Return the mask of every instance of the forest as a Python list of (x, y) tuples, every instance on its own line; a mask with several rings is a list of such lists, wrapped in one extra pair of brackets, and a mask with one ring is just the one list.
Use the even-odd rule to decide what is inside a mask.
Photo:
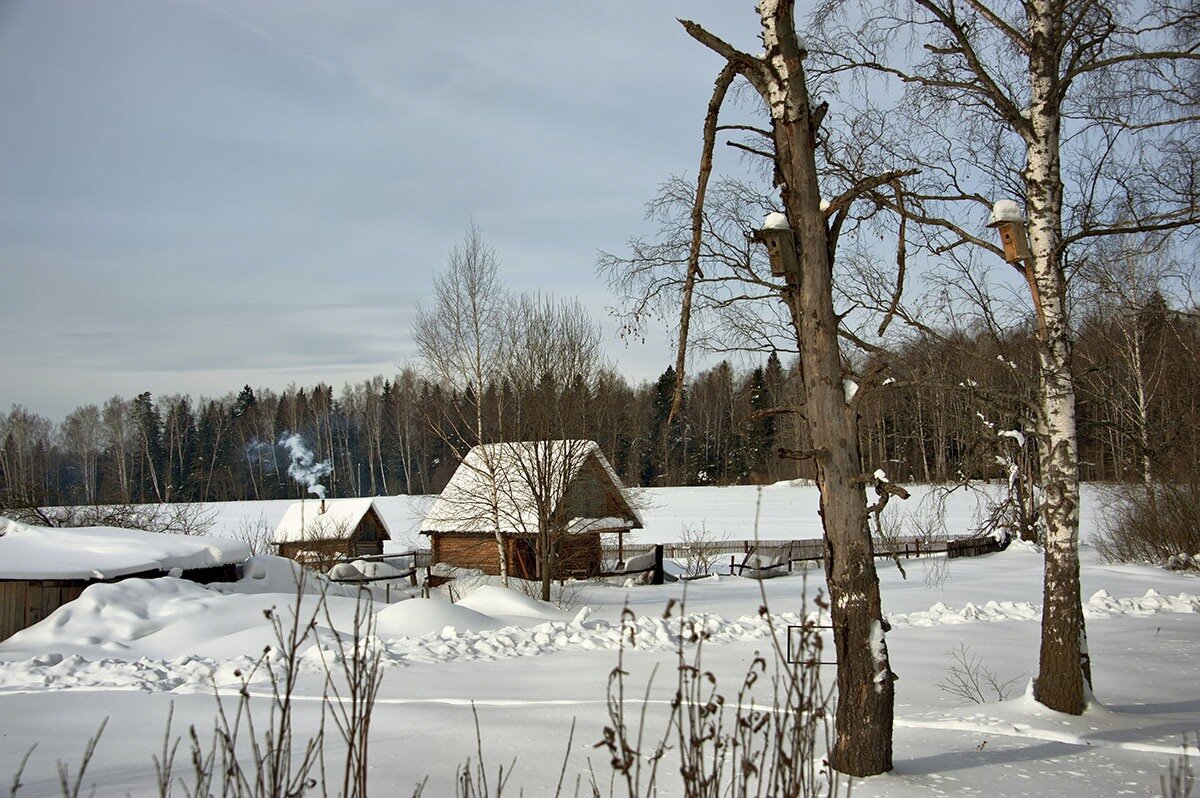
[[(332, 469), (326, 483), (330, 497), (437, 493), (470, 443), (452, 420), (497, 407), (566, 407), (562, 435), (597, 440), (625, 483), (640, 486), (752, 484), (811, 477), (812, 464), (779, 455), (805, 446), (794, 355), (772, 352), (754, 364), (744, 356), (694, 372), (687, 381), (681, 413), (667, 425), (676, 373), (669, 366), (656, 381), (635, 384), (603, 364), (563, 385), (547, 379), (519, 388), (505, 382), (488, 384), (481, 400), (426, 373), (418, 364), (338, 389), (326, 384), (277, 390), (248, 386), (217, 398), (142, 393), (79, 407), (57, 422), (17, 406), (0, 415), (0, 506), (179, 501), (224, 501), (294, 497), (300, 489), (287, 475), (288, 453), (278, 444), (284, 433), (299, 433)], [(1032, 330), (998, 331), (979, 326), (952, 334), (914, 335), (890, 352), (884, 384), (859, 405), (861, 446), (866, 463), (900, 480), (923, 483), (1004, 477), (1003, 454), (1014, 440), (995, 431), (1027, 429), (1036, 371)], [(1078, 403), (1081, 479), (1093, 481), (1187, 480), (1200, 456), (1200, 315), (1155, 291), (1140, 302), (1090, 302), (1077, 325)], [(505, 436), (538, 436), (541, 431), (518, 420), (506, 422)], [(871, 362), (848, 363), (848, 372), (870, 373)]]

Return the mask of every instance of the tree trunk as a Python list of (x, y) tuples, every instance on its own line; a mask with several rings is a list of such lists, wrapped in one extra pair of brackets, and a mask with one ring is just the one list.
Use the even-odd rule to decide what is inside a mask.
[(1086, 703), (1085, 680), (1090, 681), (1080, 593), (1078, 543), (1079, 495), (1075, 401), (1071, 362), (1071, 344), (1066, 307), (1066, 283), (1061, 264), (1061, 226), (1063, 194), (1060, 166), (1060, 113), (1055, 95), (1058, 70), (1053, 44), (1057, 35), (1055, 12), (1047, 0), (1030, 6), (1032, 101), (1030, 108), (1032, 132), (1027, 143), (1027, 163), (1024, 174), (1029, 207), (1032, 284), (1040, 296), (1034, 296), (1034, 307), (1040, 308), (1038, 357), (1039, 367), (1039, 449), (1044, 499), (1043, 514), (1046, 527), (1044, 595), (1039, 673), (1034, 690), (1035, 699), (1053, 710), (1081, 715)]
[(881, 602), (867, 515), (855, 409), (848, 404), (842, 378), (837, 320), (833, 306), (831, 265), (825, 216), (821, 211), (809, 97), (789, 1), (760, 0), (766, 50), (782, 82), (769, 98), (783, 202), (794, 234), (801, 270), (787, 275), (789, 303), (799, 344), (806, 400), (805, 410), (814, 449), (824, 453), (815, 463), (827, 552), (826, 569), (837, 663), (838, 698), (835, 723), (836, 739), (829, 760), (838, 771), (854, 776), (869, 776), (892, 769), (894, 687), (883, 634)]

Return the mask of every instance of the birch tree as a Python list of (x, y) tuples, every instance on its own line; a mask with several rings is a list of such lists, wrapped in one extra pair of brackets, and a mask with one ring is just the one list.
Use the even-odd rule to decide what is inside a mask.
[[(1197, 10), (1194, 4), (1040, 0), (915, 0), (900, 4), (867, 0), (855, 3), (826, 3), (814, 17), (815, 52), (825, 74), (851, 74), (860, 80), (866, 114), (884, 147), (881, 159), (922, 166), (922, 181), (906, 197), (906, 220), (923, 231), (926, 252), (949, 258), (972, 248), (1002, 254), (980, 223), (994, 200), (1006, 196), (1024, 200), (1030, 253), (1017, 267), (1032, 299), (1038, 343), (1037, 432), (1046, 544), (1042, 640), (1034, 697), (1050, 708), (1079, 715), (1086, 705), (1090, 675), (1079, 587), (1079, 484), (1071, 326), (1068, 314), (1068, 270), (1096, 240), (1138, 233), (1164, 233), (1196, 225), (1199, 172), (1195, 158), (1198, 82)], [(903, 98), (890, 106), (879, 98), (890, 95)]]
[[(434, 303), (419, 308), (414, 326), (414, 338), (428, 374), (436, 382), (465, 395), (465, 403), (445, 402), (446, 422), (451, 433), (446, 442), (453, 447), (457, 440), (476, 446), (491, 442), (495, 422), (502, 418), (503, 408), (497, 405), (490, 415), (485, 400), (489, 386), (499, 382), (504, 354), (507, 295), (499, 275), (499, 261), (495, 251), (486, 244), (477, 228), (472, 226), (461, 244), (452, 249), (445, 270), (434, 279)], [(499, 504), (496, 471), (498, 464), (484, 456), (480, 478), (492, 493), (483, 504), (491, 508), (502, 581), (508, 583), (508, 560), (496, 508)], [(466, 451), (455, 451), (460, 460), (465, 458)]]
[(86, 504), (91, 505), (97, 503), (98, 463), (103, 450), (102, 423), (99, 409), (94, 403), (77, 408), (66, 416), (60, 427), (60, 437), (64, 451), (73, 462), (78, 470), (78, 479), (83, 488), (82, 500)]

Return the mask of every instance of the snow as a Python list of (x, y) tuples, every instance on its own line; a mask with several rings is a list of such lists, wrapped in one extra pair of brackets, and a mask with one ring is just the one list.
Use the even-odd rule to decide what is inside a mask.
[[(1019, 689), (1036, 672), (1043, 558), (1037, 547), (1017, 541), (998, 555), (950, 560), (937, 556), (905, 561), (906, 578), (888, 561), (878, 561), (888, 631), (872, 635), (880, 651), (886, 645), (897, 696), (894, 772), (853, 783), (855, 796), (1018, 795), (1108, 796), (1154, 794), (1185, 733), (1200, 727), (1200, 705), (1193, 698), (1200, 673), (1200, 577), (1146, 566), (1104, 564), (1085, 546), (1081, 571), (1097, 701), (1079, 718), (1041, 708)], [(568, 751), (568, 779), (592, 766), (603, 780), (608, 770), (592, 747), (609, 720), (604, 689), (630, 628), (636, 644), (624, 651), (628, 699), (639, 712), (645, 697), (647, 735), (663, 732), (675, 687), (675, 650), (692, 647), (680, 630), (692, 625), (708, 634), (703, 661), (728, 701), (757, 652), (769, 652), (774, 635), (810, 616), (821, 570), (763, 581), (728, 576), (657, 586), (575, 583), (577, 605), (562, 609), (495, 585), (478, 586), (453, 605), (444, 597), (372, 604), (384, 678), (371, 721), (371, 794), (411, 794), (413, 785), (428, 775), (427, 795), (454, 794), (454, 767), (475, 750), (474, 712), (488, 761), (513, 765), (511, 789), (537, 795), (558, 779), (561, 752)], [(40, 623), (0, 644), (0, 774), (12, 774), (31, 743), (38, 743), (25, 772), (21, 797), (59, 794), (55, 761), (77, 762), (84, 743), (104, 717), (137, 719), (103, 737), (87, 779), (99, 796), (154, 793), (154, 763), (169, 706), (174, 706), (176, 729), (211, 729), (214, 687), (232, 696), (248, 667), (274, 639), (265, 611), (288, 621), (296, 611), (297, 569), (281, 558), (257, 557), (247, 561), (241, 581), (208, 587), (170, 578), (95, 585)], [(816, 522), (816, 490), (809, 485), (781, 484), (762, 488), (679, 488), (650, 491), (644, 537), (677, 535), (679, 524), (752, 535), (755, 506), (759, 506), (762, 530), (792, 537)], [(301, 653), (294, 722), (307, 735), (321, 724), (322, 659), (332, 656), (333, 635), (347, 630), (358, 607), (352, 586), (327, 599), (328, 616), (313, 593), (334, 586), (310, 576), (298, 616), (315, 620), (314, 637)], [(969, 705), (938, 689), (957, 645), (965, 645), (1003, 681), (1018, 679), (1008, 700)], [(965, 526), (976, 511), (969, 497), (953, 494), (946, 506), (948, 527)], [(415, 519), (413, 499), (392, 497), (378, 503), (392, 523)], [(223, 505), (219, 523), (270, 511), (276, 504)], [(933, 494), (927, 487), (912, 485), (914, 500), (888, 503), (905, 508)], [(268, 694), (269, 685), (256, 675), (248, 689), (255, 696)], [(1084, 512), (1085, 540), (1096, 514)], [(1084, 493), (1085, 509), (1096, 500), (1091, 488)], [(833, 684), (833, 669), (824, 667), (821, 678)], [(574, 742), (565, 748), (572, 721), (576, 724)]]
[[(314, 500), (292, 502), (279, 522), (272, 537), (272, 542), (278, 543), (325, 539), (345, 539), (354, 531), (363, 518), (374, 506), (374, 500), (368, 497), (325, 500), (320, 501)], [(385, 534), (390, 538), (390, 531), (381, 516)]]
[(1005, 437), (1010, 438), (1016, 442), (1018, 446), (1023, 448), (1026, 442), (1026, 438), (1023, 432), (1013, 429), (1015, 430), (1003, 430), (998, 433), (998, 437)]
[(108, 527), (55, 528), (34, 526), (0, 517), (0, 579), (103, 579), (147, 571), (189, 570), (240, 562), (250, 556), (250, 550), (244, 543), (227, 538), (186, 536)]
[(402, 602), (388, 607), (377, 614), (377, 634), (384, 637), (419, 637), (430, 635), (454, 639), (464, 632), (482, 632), (500, 628), (503, 624), (499, 620), (471, 609), (448, 603), (442, 600), (418, 598)]
[[(645, 528), (624, 535), (628, 543), (680, 543), (686, 528), (697, 529), (705, 526), (713, 538), (781, 540), (818, 538), (821, 534), (818, 491), (810, 480), (792, 480), (764, 486), (720, 486), (652, 488), (629, 490)], [(929, 512), (937, 511), (945, 523), (945, 532), (954, 535), (970, 534), (984, 515), (983, 495), (994, 495), (1004, 486), (975, 484), (975, 490), (958, 489), (947, 494), (943, 487), (913, 484), (907, 476), (891, 473), (889, 479), (906, 487), (913, 494), (911, 499), (889, 501), (884, 518), (919, 521)], [(384, 543), (385, 552), (407, 552), (416, 547), (428, 548), (428, 539), (419, 538), (418, 531), (426, 512), (437, 496), (395, 496), (375, 497), (376, 508), (392, 532), (393, 540)], [(285, 500), (210, 503), (217, 512), (212, 534), (236, 538), (243, 523), (259, 521), (276, 525), (292, 502)], [(1095, 527), (1096, 516), (1103, 505), (1104, 485), (1082, 484), (1081, 531), (1085, 543)]]
[(763, 222), (763, 229), (782, 230), (790, 229), (786, 215), (780, 212), (771, 212), (766, 215)]
[(994, 203), (989, 221), (989, 226), (995, 226), (999, 224), (1008, 222), (1025, 223), (1025, 215), (1019, 204), (1013, 200), (1003, 199)]
[[(623, 486), (595, 441), (559, 440), (539, 442), (514, 442), (475, 446), (467, 454), (421, 524), (420, 532), (495, 532), (497, 525), (503, 533), (527, 533), (538, 529), (534, 492), (543, 493), (541, 500), (555, 508), (587, 462), (598, 462), (616, 492), (623, 491)], [(619, 520), (621, 529), (640, 528), (642, 524), (636, 508), (628, 507), (631, 518)]]
[(467, 608), (496, 617), (548, 620), (562, 620), (572, 615), (549, 604), (525, 595), (514, 590), (485, 584), (458, 601), (458, 606)]
[(623, 532), (629, 529), (630, 523), (628, 519), (616, 517), (604, 517), (602, 518), (572, 518), (567, 525), (567, 531), (571, 533), (596, 532)]

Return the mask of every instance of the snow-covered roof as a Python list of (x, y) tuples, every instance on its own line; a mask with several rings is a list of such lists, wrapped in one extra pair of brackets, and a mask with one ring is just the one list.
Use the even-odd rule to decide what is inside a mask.
[(602, 486), (618, 504), (621, 517), (571, 519), (567, 530), (572, 532), (622, 531), (643, 526), (640, 515), (625, 496), (622, 483), (595, 442), (582, 440), (560, 440), (535, 442), (509, 442), (476, 446), (470, 450), (441, 494), (431, 507), (421, 526), (421, 533), (440, 532), (487, 533), (497, 531), (513, 534), (537, 532), (537, 498), (539, 494), (551, 508), (557, 508), (570, 487), (589, 462), (598, 464), (608, 485)]
[[(289, 506), (272, 536), (272, 542), (276, 544), (309, 540), (348, 539), (364, 517), (374, 506), (373, 498), (363, 498), (346, 498), (325, 500), (323, 513), (321, 500), (311, 500), (296, 502)], [(391, 534), (381, 514), (376, 509), (375, 514), (383, 531), (384, 539), (391, 540)]]
[(174, 568), (186, 570), (218, 566), (243, 561), (252, 553), (243, 542), (223, 538), (180, 535), (110, 527), (84, 527), (62, 528), (34, 526), (0, 517), (0, 579), (104, 579), (147, 571), (168, 571)]

